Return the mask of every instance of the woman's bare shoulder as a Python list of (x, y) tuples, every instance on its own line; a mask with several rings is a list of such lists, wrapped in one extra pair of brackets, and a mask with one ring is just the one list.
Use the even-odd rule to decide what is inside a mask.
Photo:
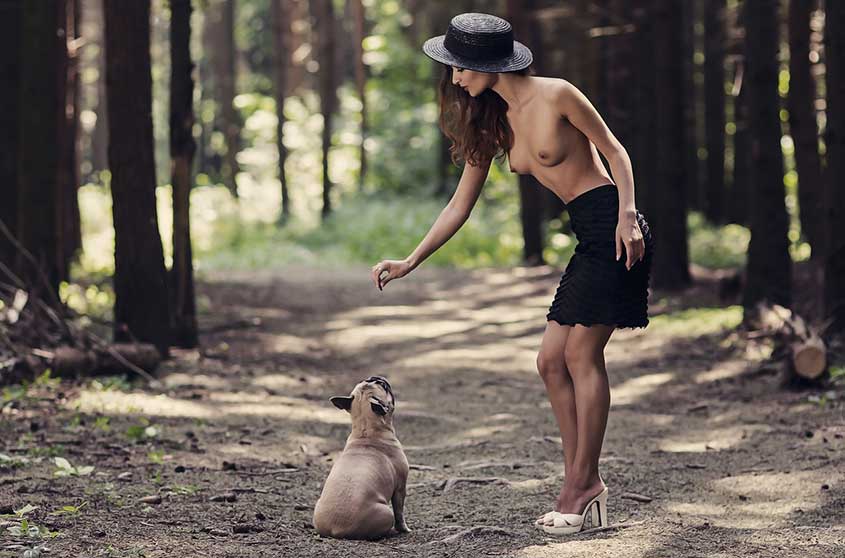
[(572, 83), (565, 79), (558, 77), (532, 76), (537, 82), (540, 91), (544, 98), (551, 102), (558, 102), (563, 97), (574, 95), (577, 89)]

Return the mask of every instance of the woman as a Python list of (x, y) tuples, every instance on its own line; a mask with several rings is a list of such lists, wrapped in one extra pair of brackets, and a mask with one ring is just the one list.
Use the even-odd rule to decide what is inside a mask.
[[(565, 534), (580, 531), (590, 510), (593, 527), (607, 524), (607, 488), (599, 475), (598, 464), (611, 400), (603, 350), (615, 328), (647, 326), (647, 301), (653, 242), (647, 223), (636, 207), (630, 157), (585, 96), (564, 79), (536, 76), (529, 69), (533, 57), (529, 48), (514, 40), (509, 22), (490, 14), (466, 13), (453, 17), (446, 34), (426, 40), (422, 50), (430, 57), (444, 64), (444, 74), (440, 84), (441, 127), (453, 142), (452, 157), (461, 156), (467, 161), (455, 193), (418, 247), (405, 260), (383, 260), (372, 268), (372, 278), (379, 290), (392, 280), (405, 276), (443, 244), (463, 225), (477, 200), (493, 157), (507, 153), (511, 172), (530, 174), (565, 201), (578, 244), (563, 274), (549, 311), (537, 363), (561, 434), (564, 453), (565, 479), (554, 508), (534, 522), (550, 534)], [(597, 148), (607, 157), (615, 181), (611, 180), (598, 155)]]

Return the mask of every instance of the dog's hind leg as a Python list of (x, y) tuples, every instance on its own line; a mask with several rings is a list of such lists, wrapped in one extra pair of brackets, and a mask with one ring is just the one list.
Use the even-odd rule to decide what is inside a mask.
[(376, 539), (381, 538), (388, 535), (394, 524), (394, 515), (393, 510), (389, 504), (373, 503), (360, 513), (363, 515), (354, 535), (343, 538)]
[(394, 526), (397, 532), (404, 533), (410, 532), (404, 517), (404, 505), (406, 493), (406, 482), (401, 482), (393, 494), (391, 502), (395, 519)]

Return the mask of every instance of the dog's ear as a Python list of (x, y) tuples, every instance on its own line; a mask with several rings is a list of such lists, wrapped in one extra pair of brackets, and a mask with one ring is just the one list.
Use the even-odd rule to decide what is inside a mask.
[(346, 410), (347, 412), (351, 412), (351, 407), (354, 396), (334, 396), (329, 399), (336, 407), (342, 410)]
[(381, 416), (385, 416), (388, 412), (388, 407), (378, 399), (374, 397), (370, 398), (371, 407), (374, 413)]

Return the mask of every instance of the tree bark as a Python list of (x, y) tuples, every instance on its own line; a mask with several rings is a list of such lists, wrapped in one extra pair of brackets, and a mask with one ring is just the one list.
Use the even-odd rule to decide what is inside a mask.
[(58, 233), (59, 245), (59, 279), (65, 281), (70, 281), (70, 264), (82, 246), (80, 215), (78, 201), (78, 189), (80, 184), (78, 146), (80, 81), (79, 74), (79, 29), (81, 0), (66, 0), (66, 38), (59, 47), (63, 52), (59, 56), (65, 61), (57, 79), (64, 79), (66, 85), (63, 112), (63, 133), (60, 139), (60, 155), (57, 202), (59, 213)]
[[(366, 26), (365, 11), (362, 0), (349, 0), (354, 25), (353, 42), (356, 87), (361, 104), (361, 142), (359, 154), (360, 165), (358, 191), (363, 192), (366, 179), (367, 165), (365, 142), (368, 136), (368, 126), (366, 94), (367, 69), (363, 59), (363, 48), (362, 43), (366, 34)], [(409, 29), (412, 33), (414, 29)]]
[(822, 222), (818, 217), (822, 209), (821, 205), (824, 189), (821, 177), (821, 166), (818, 147), (819, 139), (815, 108), (816, 86), (811, 70), (809, 55), (810, 17), (816, 0), (789, 0), (789, 38), (790, 54), (789, 69), (789, 94), (787, 100), (790, 132), (795, 146), (795, 160), (798, 177), (798, 194), (801, 228), (812, 249), (813, 259), (818, 259), (821, 253), (823, 229)]
[(677, 86), (682, 80), (682, 59), (680, 13), (671, 0), (657, 0), (654, 5), (654, 50), (652, 59), (655, 67), (655, 81), (654, 96), (658, 110), (653, 114), (656, 130), (654, 155), (656, 181), (652, 199), (653, 205), (649, 220), (660, 239), (656, 244), (653, 275), (655, 287), (665, 289), (681, 289), (690, 284), (686, 221), (687, 214), (684, 154), (683, 99), (677, 92)]
[(658, 191), (656, 180), (656, 159), (654, 154), (656, 129), (654, 116), (658, 110), (656, 103), (655, 91), (656, 75), (653, 61), (654, 43), (654, 25), (651, 8), (648, 1), (639, 1), (632, 10), (636, 28), (635, 45), (636, 53), (635, 59), (637, 79), (634, 92), (638, 109), (635, 113), (633, 121), (634, 129), (633, 136), (640, 139), (634, 145), (632, 151), (633, 170), (639, 206), (644, 214), (649, 216), (649, 221), (652, 225)]
[(682, 16), (683, 78), (685, 146), (684, 154), (686, 183), (688, 195), (687, 200), (689, 208), (701, 211), (705, 205), (705, 182), (702, 178), (702, 163), (699, 157), (699, 130), (703, 127), (700, 100), (700, 89), (697, 83), (697, 78), (700, 73), (700, 69), (695, 57), (698, 40), (695, 24), (701, 20), (701, 8), (699, 0), (682, 0), (681, 6)]
[(746, 50), (750, 142), (751, 150), (750, 179), (753, 199), (750, 208), (751, 237), (748, 251), (747, 270), (743, 298), (746, 321), (753, 313), (756, 302), (763, 301), (789, 307), (791, 303), (791, 275), (792, 263), (788, 248), (788, 217), (785, 205), (783, 161), (781, 146), (781, 129), (779, 115), (778, 76), (778, 0), (745, 0)]
[(827, 75), (827, 112), (826, 147), (827, 172), (826, 221), (827, 239), (825, 253), (825, 315), (833, 320), (831, 327), (832, 331), (845, 331), (845, 269), (845, 236), (842, 232), (842, 224), (845, 220), (845, 38), (845, 3), (829, 0), (826, 4), (825, 35), (825, 44)]
[(95, 109), (96, 117), (95, 127), (91, 139), (92, 178), (98, 183), (102, 180), (98, 171), (108, 170), (108, 156), (107, 152), (108, 140), (107, 104), (105, 84), (106, 64), (105, 59), (104, 18), (102, 0), (92, 0), (87, 3), (86, 8), (86, 18), (90, 17), (93, 21), (91, 28), (96, 30), (97, 35), (93, 37), (86, 37), (86, 42), (89, 46), (96, 45), (98, 49), (96, 58), (98, 76), (96, 83), (97, 104)]
[(284, 144), (284, 127), (285, 119), (284, 110), (287, 87), (286, 81), (290, 60), (289, 46), (291, 15), (286, 2), (282, 0), (271, 0), (270, 10), (274, 49), (273, 71), (274, 83), (274, 91), (278, 121), (277, 122), (276, 137), (278, 157), (278, 171), (281, 193), (281, 210), (279, 218), (280, 225), (286, 222), (290, 215), (290, 204), (285, 165), (287, 157), (287, 150)]
[(705, 189), (705, 214), (711, 222), (719, 224), (724, 223), (725, 173), (725, 84), (724, 57), (725, 41), (725, 0), (709, 1), (704, 13), (705, 51), (704, 77), (706, 150), (707, 154)]
[(329, 175), (329, 158), (331, 143), (333, 116), (337, 103), (335, 76), (334, 43), (335, 38), (333, 33), (335, 17), (332, 0), (318, 0), (316, 23), (320, 69), (319, 74), (320, 105), (323, 118), (322, 143), (322, 203), (321, 216), (324, 220), (332, 211), (331, 193), (333, 185)]
[[(0, 0), (0, 51), (3, 55), (0, 59), (0, 83), (6, 84), (0, 90), (0, 104), (3, 108), (0, 112), (0, 201), (0, 219), (14, 235), (17, 231), (18, 182), (17, 178), (18, 132), (18, 87), (12, 86), (20, 81), (20, 40), (22, 3), (18, 0)], [(11, 269), (15, 266), (16, 250), (13, 243), (4, 235), (0, 234), (0, 262)]]
[(190, 54), (190, 34), (191, 0), (170, 0), (171, 13), (170, 32), (171, 65), (170, 128), (171, 182), (173, 190), (173, 261), (170, 277), (171, 306), (174, 317), (174, 323), (172, 343), (181, 347), (189, 348), (198, 346), (198, 341), (190, 227), (190, 194), (192, 182), (192, 164), (196, 146), (193, 136), (194, 113), (193, 108), (193, 95), (194, 85), (192, 75), (193, 65)]
[(228, 186), (234, 197), (238, 197), (236, 177), (240, 170), (237, 159), (237, 155), (240, 150), (240, 134), (241, 124), (239, 116), (234, 104), (237, 89), (236, 84), (237, 75), (236, 58), (237, 49), (234, 34), (234, 22), (235, 0), (223, 0), (221, 7), (222, 11), (221, 26), (224, 48), (221, 53), (221, 72), (218, 76), (221, 88), (222, 118), (223, 131), (226, 138), (226, 154), (225, 175), (228, 181)]
[[(518, 175), (518, 183), (520, 198), (520, 216), (523, 234), (523, 264), (528, 265), (545, 265), (543, 254), (544, 241), (543, 234), (545, 188), (531, 175)], [(530, 36), (533, 40), (537, 35), (532, 32), (530, 22), (526, 15), (532, 4), (531, 0), (507, 0), (506, 5), (507, 18), (512, 24), (514, 36), (531, 48)], [(542, 50), (535, 47), (532, 51), (540, 52)]]
[(234, 106), (234, 98), (236, 94), (236, 57), (237, 50), (234, 34), (234, 22), (235, 0), (209, 0), (205, 16), (205, 22), (203, 32), (203, 41), (207, 52), (210, 80), (212, 86), (215, 109), (214, 127), (222, 132), (225, 139), (225, 150), (221, 158), (217, 153), (211, 166), (220, 172), (222, 180), (234, 198), (238, 197), (236, 177), (240, 170), (237, 160), (237, 155), (240, 150), (240, 135), (241, 124), (238, 113)]
[(134, 338), (151, 343), (166, 357), (171, 333), (167, 280), (157, 219), (155, 190), (156, 186), (152, 126), (152, 89), (150, 55), (150, 0), (119, 1), (105, 0), (104, 4), (109, 134), (108, 157), (112, 175), (111, 184), (115, 233), (114, 314), (114, 341), (126, 341)]
[[(636, 98), (636, 88), (631, 85), (637, 81), (636, 70), (636, 38), (635, 27), (632, 21), (632, 8), (627, 0), (612, 0), (609, 8), (614, 17), (611, 23), (615, 28), (615, 32), (606, 38), (607, 52), (606, 76), (605, 80), (607, 91), (608, 104), (605, 118), (610, 129), (628, 151), (633, 163), (636, 158), (635, 137), (635, 116), (637, 111)], [(635, 192), (639, 197), (641, 194), (635, 186)]]
[(18, 180), (18, 235), (21, 245), (31, 253), (46, 276), (48, 285), (44, 285), (39, 270), (21, 253), (17, 254), (17, 275), (27, 284), (49, 289), (57, 293), (60, 273), (60, 264), (58, 232), (58, 210), (61, 206), (57, 202), (59, 190), (60, 150), (65, 118), (64, 109), (66, 76), (63, 63), (65, 48), (65, 2), (36, 2), (27, 4), (22, 11), (21, 42), (21, 57), (18, 105), (19, 109)]
[(731, 193), (731, 203), (728, 215), (731, 222), (742, 225), (748, 225), (749, 221), (751, 194), (750, 173), (751, 157), (750, 149), (749, 128), (748, 87), (745, 58), (738, 62), (736, 82), (738, 89), (734, 99), (734, 111), (735, 131), (733, 140), (734, 144), (734, 164)]

